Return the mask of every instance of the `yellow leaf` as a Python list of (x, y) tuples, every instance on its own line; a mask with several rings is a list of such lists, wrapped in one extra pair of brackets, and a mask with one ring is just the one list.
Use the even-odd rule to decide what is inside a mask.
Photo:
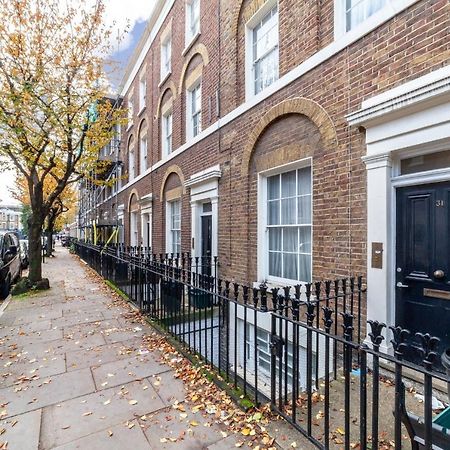
[(192, 421), (191, 420), (190, 425), (195, 427), (199, 425), (200, 424), (196, 421)]
[(251, 430), (249, 428), (245, 428), (241, 430), (241, 434), (245, 436), (248, 436), (250, 434)]

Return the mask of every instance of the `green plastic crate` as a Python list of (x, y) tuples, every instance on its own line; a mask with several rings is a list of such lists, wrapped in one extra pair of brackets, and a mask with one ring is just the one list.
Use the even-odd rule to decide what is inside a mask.
[(450, 434), (450, 406), (449, 406), (438, 415), (433, 421), (433, 423), (439, 425), (445, 429), (445, 434)]

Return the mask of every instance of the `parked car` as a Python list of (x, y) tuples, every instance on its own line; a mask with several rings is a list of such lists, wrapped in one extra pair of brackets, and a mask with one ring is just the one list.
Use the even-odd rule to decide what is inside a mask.
[(9, 294), (11, 284), (20, 278), (22, 269), (19, 247), (19, 240), (15, 233), (9, 232), (2, 232), (0, 235), (0, 298), (5, 299)]
[(22, 269), (27, 269), (29, 265), (28, 250), (28, 240), (24, 239), (20, 239), (19, 241), (20, 249), (21, 265)]

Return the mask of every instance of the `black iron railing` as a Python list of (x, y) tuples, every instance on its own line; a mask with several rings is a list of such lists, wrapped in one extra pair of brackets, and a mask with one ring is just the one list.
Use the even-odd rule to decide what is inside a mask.
[[(149, 249), (116, 246), (100, 247), (77, 242), (75, 246), (77, 254), (100, 274), (120, 288), (141, 311), (155, 320), (184, 345), (216, 370), (228, 381), (257, 403), (270, 401), (272, 408), (290, 422), (319, 448), (358, 448), (362, 449), (403, 448), (450, 449), (450, 436), (442, 425), (446, 414), (437, 418), (432, 404), (434, 396), (447, 397), (435, 388), (446, 381), (436, 350), (438, 340), (427, 334), (412, 335), (406, 330), (370, 321), (366, 332), (361, 311), (365, 304), (365, 287), (361, 277), (268, 289), (267, 285), (248, 286), (219, 279), (217, 258), (192, 258), (187, 254), (174, 255), (168, 254), (152, 255)], [(416, 393), (422, 394), (422, 402), (416, 401)]]

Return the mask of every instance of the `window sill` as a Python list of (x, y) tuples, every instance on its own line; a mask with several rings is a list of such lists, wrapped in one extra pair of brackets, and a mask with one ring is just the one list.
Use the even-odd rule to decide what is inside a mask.
[(146, 105), (144, 105), (140, 110), (137, 115), (138, 117), (142, 115), (141, 114), (146, 110)]
[[(304, 281), (288, 280), (284, 281), (280, 281), (272, 279), (267, 279), (262, 281), (257, 281), (253, 283), (253, 287), (259, 289), (261, 284), (264, 283), (267, 287), (268, 293), (271, 293), (271, 288), (276, 288), (280, 289), (280, 294), (284, 294), (283, 288), (289, 285), (290, 289), (290, 294), (292, 297), (295, 293), (295, 286), (300, 285), (302, 286), (308, 284), (308, 283)], [(304, 294), (302, 291), (302, 297)]]
[(186, 56), (186, 55), (193, 46), (194, 44), (198, 39), (201, 34), (201, 32), (199, 31), (192, 37), (191, 41), (187, 44), (185, 48), (182, 52), (182, 56)]
[(161, 80), (158, 85), (158, 88), (161, 88), (165, 83), (170, 76), (172, 72), (171, 70), (166, 73), (166, 74), (161, 77)]
[(129, 123), (131, 124), (128, 124), (126, 129), (127, 133), (133, 126), (133, 123)]

